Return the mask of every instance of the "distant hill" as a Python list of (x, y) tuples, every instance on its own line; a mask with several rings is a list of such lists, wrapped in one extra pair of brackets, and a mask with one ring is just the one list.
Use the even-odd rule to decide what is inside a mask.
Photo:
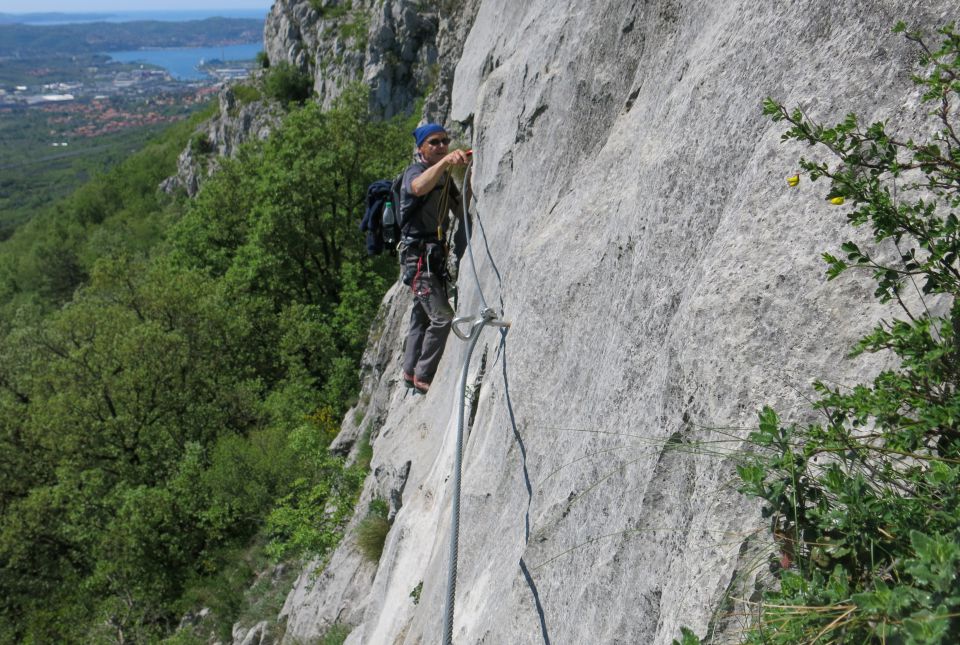
[(100, 20), (101, 21), (112, 17), (112, 14), (104, 13), (70, 13), (54, 12), (52, 13), (39, 13), (17, 14), (0, 13), (0, 24), (43, 23), (57, 23), (81, 21), (88, 22)]
[[(138, 21), (117, 23), (101, 22), (74, 24), (54, 24), (41, 26), (20, 24), (4, 24), (0, 19), (0, 57), (15, 57), (28, 58), (165, 47), (205, 47), (259, 42), (263, 36), (263, 20), (226, 18), (207, 18), (209, 19), (183, 22), (155, 21)], [(10, 18), (10, 14), (0, 14), (1, 18)]]

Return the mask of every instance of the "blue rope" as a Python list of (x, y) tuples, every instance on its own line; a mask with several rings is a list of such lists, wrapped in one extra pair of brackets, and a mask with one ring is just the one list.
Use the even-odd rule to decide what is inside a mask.
[[(515, 440), (520, 450), (523, 475), (528, 498), (525, 516), (525, 546), (529, 544), (530, 534), (530, 510), (532, 502), (533, 492), (527, 465), (527, 454), (523, 439), (518, 429), (510, 395), (507, 367), (506, 345), (507, 329), (501, 329), (500, 353), (503, 358), (502, 369), (506, 404)], [(536, 584), (522, 556), (519, 563), (522, 572), (533, 597), (534, 603), (538, 614), (543, 641), (545, 645), (550, 645), (550, 640), (547, 629), (545, 613)]]

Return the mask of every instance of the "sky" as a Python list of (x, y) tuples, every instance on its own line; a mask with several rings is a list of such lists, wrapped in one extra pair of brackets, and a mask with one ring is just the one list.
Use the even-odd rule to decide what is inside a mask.
[(186, 10), (227, 9), (263, 9), (265, 16), (272, 4), (272, 0), (104, 0), (0, 0), (0, 13), (20, 13), (53, 12), (90, 13), (116, 11)]

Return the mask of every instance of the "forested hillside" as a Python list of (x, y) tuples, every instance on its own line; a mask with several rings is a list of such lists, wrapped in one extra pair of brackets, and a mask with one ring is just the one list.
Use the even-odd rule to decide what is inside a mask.
[(366, 465), (348, 466), (325, 451), (358, 388), (357, 366), (370, 323), (395, 270), (391, 258), (369, 261), (358, 226), (368, 182), (393, 175), (407, 158), (410, 123), (369, 120), (366, 89), (353, 88), (328, 113), (313, 104), (293, 108), (282, 127), (267, 141), (250, 144), (206, 183), (195, 201), (159, 193), (158, 182), (175, 171), (177, 154), (188, 144), (193, 123), (177, 125), (136, 155), (27, 224), (0, 246), (0, 642), (154, 642), (169, 637), (186, 611), (210, 606), (222, 635), (227, 636), (259, 561), (323, 552), (336, 543), (343, 518), (349, 517)]

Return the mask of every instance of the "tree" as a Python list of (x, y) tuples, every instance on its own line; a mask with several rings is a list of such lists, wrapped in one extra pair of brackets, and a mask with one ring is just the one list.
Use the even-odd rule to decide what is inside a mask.
[[(248, 145), (236, 160), (227, 160), (178, 220), (178, 204), (157, 201), (154, 153), (142, 155), (102, 180), (114, 183), (104, 201), (88, 190), (62, 206), (56, 218), (37, 218), (0, 249), (4, 277), (0, 321), (0, 642), (154, 642), (170, 631), (196, 598), (210, 599), (227, 636), (251, 569), (226, 564), (253, 540), (280, 555), (329, 548), (339, 539), (367, 467), (348, 469), (326, 449), (358, 386), (358, 360), (393, 264), (367, 261), (358, 227), (367, 183), (396, 173), (408, 150), (409, 123), (370, 123), (365, 89), (353, 88), (330, 113), (311, 105), (292, 113), (271, 140)], [(40, 258), (57, 259), (78, 272), (58, 272), (48, 287)]]
[(285, 325), (283, 333), (312, 339), (298, 358), (309, 375), (318, 380), (318, 385), (346, 381), (347, 387), (335, 386), (326, 402), (342, 411), (357, 380), (352, 366), (359, 358), (381, 295), (397, 270), (389, 258), (368, 261), (358, 227), (365, 205), (366, 187), (375, 179), (394, 175), (404, 162), (409, 145), (408, 123), (398, 119), (388, 122), (373, 122), (368, 111), (368, 89), (356, 85), (345, 92), (333, 109), (325, 112), (313, 103), (289, 115), (282, 129), (264, 143), (246, 147), (235, 162), (225, 164), (223, 171), (207, 182), (188, 212), (172, 232), (173, 253), (184, 263), (204, 268), (223, 278), (235, 293), (255, 294), (269, 299)]

